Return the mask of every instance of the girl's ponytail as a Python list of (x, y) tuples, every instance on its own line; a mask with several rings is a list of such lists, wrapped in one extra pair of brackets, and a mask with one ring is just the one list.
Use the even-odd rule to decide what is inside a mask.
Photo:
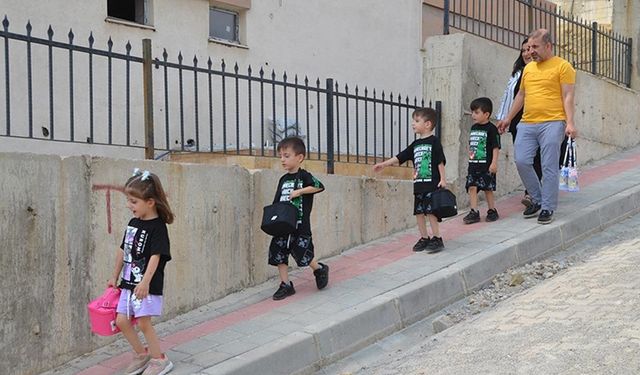
[(137, 167), (134, 171), (134, 175), (128, 179), (125, 185), (125, 193), (130, 194), (140, 199), (148, 200), (149, 199), (154, 199), (157, 212), (160, 218), (167, 224), (171, 224), (174, 220), (174, 216), (167, 199), (166, 194), (157, 175), (154, 174), (147, 171), (141, 172)]

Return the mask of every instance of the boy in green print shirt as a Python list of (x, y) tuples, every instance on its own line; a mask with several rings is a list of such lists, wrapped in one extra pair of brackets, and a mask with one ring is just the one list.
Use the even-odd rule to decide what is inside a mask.
[[(421, 108), (414, 111), (412, 117), (412, 126), (418, 137), (414, 142), (396, 156), (373, 166), (374, 172), (378, 172), (388, 166), (401, 164), (409, 160), (413, 160), (414, 168), (414, 212), (421, 237), (413, 247), (414, 251), (429, 250), (429, 253), (435, 253), (440, 251), (445, 247), (439, 232), (439, 223), (441, 219), (433, 214), (431, 207), (431, 194), (438, 188), (446, 188), (445, 167), (446, 161), (440, 141), (433, 133), (436, 121), (436, 112), (431, 108)], [(428, 218), (432, 232), (432, 237), (429, 237), (426, 224)]]
[(478, 209), (478, 191), (484, 191), (488, 207), (486, 222), (496, 221), (499, 217), (495, 204), (493, 192), (496, 188), (497, 163), (500, 147), (500, 140), (498, 131), (494, 124), (489, 121), (492, 110), (492, 103), (490, 99), (484, 97), (473, 100), (470, 106), (474, 123), (470, 131), (469, 144), (468, 172), (465, 187), (469, 194), (471, 210), (463, 219), (465, 224), (472, 224), (480, 221), (480, 215)]
[(293, 257), (299, 267), (309, 266), (313, 271), (318, 289), (322, 289), (327, 286), (329, 279), (329, 267), (323, 263), (319, 263), (315, 256), (311, 229), (310, 218), (314, 195), (324, 190), (323, 184), (310, 173), (300, 167), (307, 151), (304, 143), (299, 137), (287, 137), (278, 144), (277, 149), (279, 153), (282, 166), (287, 173), (280, 178), (273, 202), (289, 201), (298, 208), (297, 227), (295, 232), (287, 236), (277, 236), (273, 237), (269, 247), (268, 263), (278, 268), (280, 283), (278, 290), (273, 295), (273, 300), (281, 300), (296, 293), (294, 287), (288, 276), (288, 265), (289, 255)]

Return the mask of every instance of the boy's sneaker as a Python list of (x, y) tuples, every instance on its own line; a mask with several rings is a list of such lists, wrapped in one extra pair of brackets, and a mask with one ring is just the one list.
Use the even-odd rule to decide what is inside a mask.
[(523, 215), (526, 218), (531, 218), (537, 216), (538, 212), (541, 208), (541, 205), (536, 203), (533, 203), (532, 205), (528, 207), (524, 210)]
[(169, 373), (173, 368), (173, 364), (164, 353), (161, 359), (152, 358), (149, 362), (149, 364), (145, 371), (141, 375), (163, 375)]
[(499, 215), (496, 209), (489, 209), (487, 212), (486, 221), (489, 222), (493, 222), (499, 219)]
[(142, 373), (147, 367), (151, 358), (149, 354), (145, 352), (141, 354), (134, 353), (131, 363), (129, 364), (124, 373), (127, 375), (137, 375)]
[(426, 237), (428, 238), (421, 237), (413, 247), (413, 251), (417, 252), (424, 251), (428, 246), (430, 242), (430, 238)]
[(289, 284), (287, 284), (283, 282), (280, 283), (279, 289), (275, 292), (273, 296), (273, 300), (281, 300), (287, 297), (295, 294), (295, 290), (292, 282), (290, 280)]
[(428, 253), (431, 254), (439, 252), (444, 249), (444, 246), (443, 241), (441, 237), (437, 237), (433, 236), (427, 247)]
[(317, 263), (322, 267), (313, 271), (316, 281), (316, 285), (319, 290), (323, 289), (324, 288), (328, 285), (329, 277), (329, 267), (326, 265), (322, 263)]
[(480, 216), (479, 211), (472, 209), (471, 209), (469, 213), (463, 218), (463, 222), (466, 224), (470, 224), (479, 222), (480, 220)]
[(552, 222), (553, 220), (553, 211), (546, 210), (542, 210), (539, 215), (537, 221), (541, 224), (548, 224)]

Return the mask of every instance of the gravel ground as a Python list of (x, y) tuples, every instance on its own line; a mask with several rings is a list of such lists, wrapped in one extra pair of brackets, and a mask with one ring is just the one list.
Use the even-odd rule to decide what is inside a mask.
[(503, 273), (497, 274), (489, 285), (467, 297), (463, 301), (443, 310), (444, 314), (435, 320), (442, 322), (443, 326), (437, 327), (437, 322), (434, 326), (435, 331), (439, 332), (453, 324), (456, 324), (470, 317), (493, 307), (501, 301), (505, 300), (515, 294), (519, 293), (540, 283), (541, 282), (550, 278), (574, 264), (576, 255), (571, 259), (551, 259), (529, 263), (521, 267), (510, 269)]
[[(510, 269), (495, 276), (489, 284), (465, 298), (443, 309), (439, 312), (407, 328), (318, 371), (315, 375), (370, 375), (374, 374), (389, 375), (431, 373), (462, 374), (467, 372), (455, 370), (435, 372), (433, 368), (424, 372), (420, 368), (428, 368), (433, 359), (434, 345), (445, 345), (459, 335), (459, 331), (468, 330), (479, 325), (485, 326), (477, 320), (487, 315), (491, 316), (497, 312), (508, 308), (519, 300), (526, 299), (528, 295), (549, 284), (554, 284), (556, 279), (563, 280), (587, 265), (605, 249), (627, 241), (637, 241), (637, 228), (640, 223), (639, 214), (582, 241), (566, 249), (541, 260)], [(522, 337), (512, 337), (501, 351), (508, 357), (517, 355), (508, 352), (516, 343), (526, 341), (531, 337), (537, 335), (547, 335), (550, 341), (557, 340), (557, 327), (538, 327), (532, 324), (531, 331), (523, 331)], [(489, 348), (503, 342), (504, 338), (494, 342), (489, 337), (483, 337), (475, 346), (470, 343), (456, 343), (456, 347), (468, 349), (466, 344), (479, 350), (491, 342)], [(477, 374), (517, 373), (521, 374), (532, 373), (522, 369), (511, 371), (501, 369), (499, 365), (491, 370), (473, 372)], [(578, 344), (582, 337), (582, 332), (597, 328), (585, 326), (578, 334), (571, 336), (560, 345)], [(563, 285), (562, 289), (580, 288), (584, 287), (584, 282), (566, 281), (558, 281)], [(464, 359), (463, 355), (453, 350), (447, 353), (448, 358)], [(577, 374), (596, 373), (610, 373), (608, 372), (578, 371)], [(525, 308), (533, 308), (536, 302), (528, 302)], [(600, 332), (596, 337), (605, 337), (607, 332)], [(585, 358), (596, 355), (590, 352), (586, 354)], [(550, 349), (549, 353), (553, 353), (558, 349)], [(485, 353), (495, 357), (497, 353)], [(548, 357), (540, 363), (548, 363)], [(526, 347), (519, 351), (527, 351)]]
[(640, 220), (639, 213), (552, 256), (496, 275), (489, 285), (439, 312), (344, 359), (317, 372), (317, 375), (493, 374), (640, 374), (640, 319), (638, 311), (640, 283), (637, 272), (640, 261), (640, 238), (637, 233)]

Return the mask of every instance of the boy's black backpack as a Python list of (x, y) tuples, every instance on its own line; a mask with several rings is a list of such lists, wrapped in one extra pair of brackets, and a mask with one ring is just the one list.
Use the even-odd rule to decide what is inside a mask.
[(264, 207), (261, 228), (264, 232), (272, 236), (285, 236), (291, 234), (296, 230), (298, 209), (290, 202), (286, 201), (282, 201)]
[(434, 215), (440, 218), (445, 218), (455, 216), (457, 215), (457, 207), (456, 198), (454, 194), (447, 189), (438, 189), (431, 194), (431, 208)]

